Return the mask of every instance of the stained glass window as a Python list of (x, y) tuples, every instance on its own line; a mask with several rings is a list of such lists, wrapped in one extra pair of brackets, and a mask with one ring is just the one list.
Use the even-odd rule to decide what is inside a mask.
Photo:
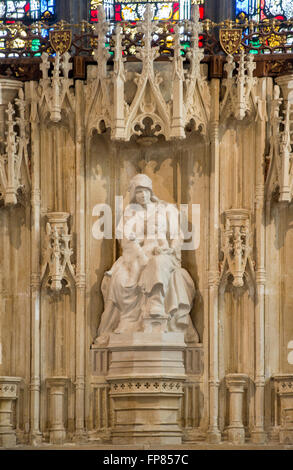
[(0, 0), (0, 21), (8, 24), (12, 24), (16, 21), (31, 22), (38, 20), (47, 21), (53, 21), (55, 18), (55, 14), (56, 0)]
[[(0, 23), (2, 27), (0, 31), (0, 57), (18, 57), (18, 50), (23, 50), (27, 45), (26, 41), (27, 37), (26, 26), (19, 27), (17, 22), (20, 21), (28, 25), (35, 21), (40, 20), (48, 24), (56, 20), (56, 0), (0, 0)], [(40, 39), (33, 39), (28, 48), (27, 55), (40, 55), (39, 49), (40, 43)], [(42, 36), (48, 36), (48, 29), (43, 27), (41, 31)], [(37, 30), (32, 29), (32, 33), (37, 33)]]
[[(163, 20), (170, 20), (175, 21), (181, 19), (186, 19), (190, 17), (191, 0), (174, 0), (162, 2), (154, 0), (145, 1), (137, 0), (139, 1), (133, 0), (104, 0), (103, 3), (107, 19), (118, 21), (126, 21), (133, 22), (137, 21), (143, 17), (147, 3), (150, 3), (153, 13), (153, 19), (158, 21)], [(100, 3), (100, 0), (91, 0), (90, 9), (90, 20), (94, 22), (98, 21), (98, 12), (97, 8)], [(198, 0), (200, 7), (200, 15), (203, 19), (204, 11), (204, 0)]]
[(261, 21), (267, 19), (274, 18), (282, 20), (287, 20), (293, 17), (293, 0), (236, 0), (236, 18), (243, 20), (246, 18), (255, 20), (256, 21)]

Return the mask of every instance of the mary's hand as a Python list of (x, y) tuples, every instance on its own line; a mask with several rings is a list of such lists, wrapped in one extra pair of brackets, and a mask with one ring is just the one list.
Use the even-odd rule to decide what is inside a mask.
[(156, 255), (162, 255), (160, 254), (169, 255), (173, 255), (174, 253), (174, 249), (170, 248), (167, 248), (155, 247), (153, 251), (153, 254)]

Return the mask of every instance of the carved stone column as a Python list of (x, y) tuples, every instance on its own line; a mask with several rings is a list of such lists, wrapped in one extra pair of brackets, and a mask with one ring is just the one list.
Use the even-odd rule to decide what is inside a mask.
[(111, 361), (109, 371), (106, 379), (110, 386), (110, 395), (113, 407), (112, 414), (112, 439), (114, 444), (181, 444), (182, 438), (182, 430), (179, 425), (181, 404), (181, 399), (183, 395), (183, 384), (186, 378), (185, 373), (183, 352), (185, 348), (184, 337), (183, 333), (162, 333), (153, 331), (152, 333), (143, 332), (137, 332), (133, 334), (123, 335), (112, 334), (110, 338), (109, 349), (111, 353)]
[(275, 392), (278, 398), (279, 404), (279, 411), (277, 408), (277, 413), (280, 417), (280, 421), (279, 436), (281, 444), (293, 444), (293, 374), (279, 374), (274, 376)]
[(31, 307), (31, 367), (30, 400), (30, 442), (37, 445), (41, 440), (40, 423), (40, 292), (41, 288), (40, 269), (41, 244), (40, 239), (41, 196), (40, 185), (40, 130), (37, 111), (36, 91), (34, 82), (30, 82), (26, 87), (26, 94), (31, 101), (31, 172), (32, 176), (31, 205), (31, 291), (30, 293), (31, 299), (30, 305)]
[(76, 155), (75, 153), (76, 167), (76, 231), (77, 235), (76, 240), (76, 434), (77, 440), (83, 440), (85, 437), (85, 351), (86, 347), (85, 342), (85, 329), (86, 309), (85, 305), (86, 285), (85, 263), (86, 255), (86, 240), (85, 217), (86, 211), (85, 204), (85, 133), (83, 115), (83, 110), (85, 106), (84, 99), (84, 85), (79, 79), (76, 83), (76, 119), (75, 123), (76, 137)]
[[(256, 274), (255, 278), (256, 282), (257, 300), (255, 304), (255, 421), (254, 428), (251, 434), (252, 441), (258, 444), (262, 444), (266, 442), (266, 434), (264, 428), (265, 402), (265, 303), (265, 285), (266, 281), (265, 260), (265, 216), (264, 193), (264, 170), (266, 131), (266, 122), (264, 118), (258, 118), (256, 125), (256, 147), (255, 151), (256, 159), (256, 165), (255, 170), (256, 178), (255, 201), (255, 217), (256, 235), (255, 239), (256, 253)], [(259, 79), (259, 102), (266, 100), (266, 83), (265, 79)]]
[(218, 420), (219, 414), (219, 368), (218, 345), (219, 341), (218, 326), (219, 315), (218, 310), (219, 265), (219, 166), (219, 102), (220, 84), (218, 79), (212, 79), (211, 84), (211, 102), (214, 104), (211, 109), (210, 140), (211, 144), (210, 153), (210, 203), (209, 236), (209, 278), (208, 282), (209, 296), (209, 394), (209, 420), (208, 439), (210, 443), (218, 443), (221, 439)]
[(48, 388), (49, 395), (50, 423), (50, 443), (55, 444), (63, 444), (66, 439), (65, 416), (66, 399), (65, 395), (68, 384), (69, 379), (66, 377), (52, 377), (46, 379), (46, 383)]
[(245, 441), (245, 430), (243, 424), (242, 417), (243, 401), (243, 397), (244, 391), (247, 386), (248, 380), (248, 376), (244, 374), (228, 374), (226, 377), (226, 381), (227, 387), (229, 391), (230, 397), (230, 402), (228, 436), (228, 440), (234, 444), (243, 444)]
[(0, 377), (0, 447), (11, 447), (16, 445), (16, 436), (15, 427), (13, 421), (13, 401), (17, 400), (18, 396), (18, 385), (22, 379), (18, 377)]

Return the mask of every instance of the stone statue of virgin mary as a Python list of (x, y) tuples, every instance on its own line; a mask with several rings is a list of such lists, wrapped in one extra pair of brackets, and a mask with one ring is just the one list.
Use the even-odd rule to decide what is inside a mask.
[(146, 174), (138, 174), (130, 181), (130, 205), (126, 208), (118, 226), (122, 247), (122, 255), (105, 274), (102, 283), (102, 290), (105, 308), (101, 318), (96, 344), (104, 345), (108, 343), (110, 333), (120, 334), (147, 330), (152, 323), (160, 323), (165, 331), (175, 331), (188, 332), (189, 341), (198, 342), (198, 335), (192, 324), (189, 313), (192, 307), (195, 291), (194, 283), (187, 271), (181, 267), (181, 248), (183, 241), (183, 237), (180, 231), (179, 214), (175, 206), (158, 199), (153, 192), (151, 179)]

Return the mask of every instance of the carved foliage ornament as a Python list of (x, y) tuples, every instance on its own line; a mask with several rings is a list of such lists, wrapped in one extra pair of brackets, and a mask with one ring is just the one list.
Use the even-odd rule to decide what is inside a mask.
[(223, 231), (222, 244), (222, 251), (224, 255), (221, 268), (221, 277), (226, 273), (233, 275), (233, 287), (241, 287), (245, 284), (243, 280), (248, 264), (250, 267), (251, 273), (255, 272), (251, 256), (252, 254), (252, 234), (250, 224), (250, 218), (249, 211), (242, 209), (232, 209), (225, 212), (225, 226)]
[(269, 197), (275, 194), (279, 194), (279, 202), (291, 203), (293, 196), (293, 135), (292, 131), (293, 125), (293, 105), (289, 100), (283, 99), (280, 95), (280, 87), (275, 84), (274, 91), (274, 98), (271, 103), (270, 123), (271, 127), (270, 152), (267, 158), (268, 166), (268, 171), (266, 181), (266, 190)]
[(5, 149), (4, 153), (0, 154), (0, 187), (4, 200), (4, 204), (9, 205), (17, 204), (20, 193), (23, 189), (21, 181), (21, 170), (22, 164), (24, 164), (27, 182), (30, 182), (29, 158), (28, 153), (29, 136), (28, 127), (28, 123), (25, 116), (26, 110), (26, 103), (24, 99), (24, 94), (21, 88), (18, 96), (13, 103), (9, 103), (6, 111), (7, 117), (6, 123), (7, 129), (6, 136)]
[[(44, 279), (46, 272), (48, 272), (47, 283), (51, 290), (58, 292), (62, 289), (62, 281), (68, 282), (68, 272), (74, 280), (75, 278), (75, 272), (74, 267), (71, 262), (71, 256), (73, 255), (73, 251), (71, 247), (72, 235), (68, 233), (68, 221), (69, 214), (61, 212), (47, 213), (48, 221), (46, 225), (46, 245), (43, 262), (41, 278)], [(68, 271), (66, 274), (66, 268)]]
[(45, 111), (49, 110), (50, 118), (53, 122), (57, 122), (61, 121), (61, 113), (65, 106), (65, 98), (73, 110), (74, 108), (74, 99), (72, 93), (70, 92), (70, 88), (73, 84), (73, 80), (69, 78), (69, 73), (72, 68), (72, 63), (70, 63), (70, 54), (67, 52), (60, 57), (60, 53), (57, 52), (54, 62), (52, 78), (49, 77), (48, 72), (50, 68), (50, 64), (48, 54), (44, 53), (41, 55), (42, 62), (40, 67), (42, 72), (42, 78), (40, 81), (40, 97), (39, 106), (45, 105)]
[[(228, 77), (222, 81), (225, 88), (225, 94), (220, 106), (222, 120), (231, 116), (232, 115), (238, 120), (242, 120), (254, 110), (260, 113), (260, 117), (264, 118), (261, 106), (261, 101), (255, 96), (255, 88), (257, 81), (253, 76), (256, 65), (253, 54), (248, 54), (245, 56), (244, 51), (241, 51), (238, 67), (232, 55), (228, 55), (227, 62), (224, 66), (224, 69)], [(235, 75), (232, 73), (236, 71)]]

